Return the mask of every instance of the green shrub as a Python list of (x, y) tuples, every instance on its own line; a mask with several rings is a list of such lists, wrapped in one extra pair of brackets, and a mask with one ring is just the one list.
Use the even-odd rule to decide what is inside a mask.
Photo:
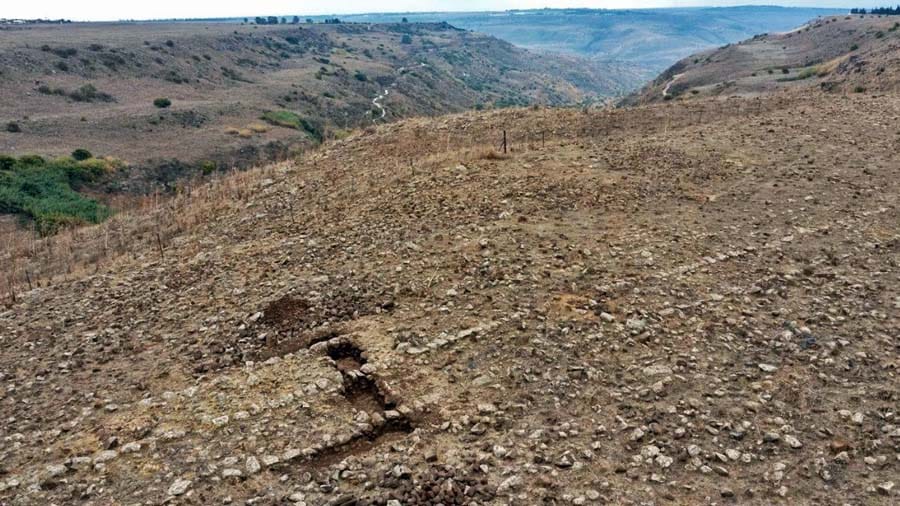
[(29, 167), (42, 166), (45, 164), (45, 160), (41, 156), (37, 155), (25, 155), (20, 157), (18, 161), (18, 166)]
[(804, 80), (820, 74), (818, 66), (813, 66), (804, 69), (797, 74), (793, 76), (777, 79), (777, 81), (782, 82), (786, 82)]
[(365, 73), (364, 73), (360, 71), (356, 71), (354, 75), (355, 79), (359, 81), (364, 82), (368, 81), (368, 78)]
[(11, 157), (2, 157), (0, 177), (0, 212), (18, 214), (34, 220), (37, 230), (44, 235), (51, 234), (67, 226), (91, 223), (98, 223), (110, 216), (111, 212), (107, 207), (78, 193), (74, 188), (82, 182), (95, 180), (107, 167), (102, 159), (92, 163), (95, 159), (79, 162), (71, 158), (62, 158), (48, 162), (36, 155), (27, 155), (16, 160)]
[(58, 61), (55, 65), (57, 69), (63, 72), (67, 72), (69, 71), (69, 67), (67, 63), (62, 61)]
[(16, 162), (16, 158), (6, 155), (0, 155), (0, 171), (7, 171), (12, 170)]
[(854, 92), (857, 93), (864, 93), (866, 90), (866, 88), (862, 86), (857, 86), (854, 88)]
[(208, 175), (212, 173), (216, 170), (217, 166), (214, 161), (207, 160), (200, 163), (200, 168), (203, 175)]
[(71, 156), (77, 161), (83, 161), (94, 157), (88, 150), (81, 148), (74, 150)]
[(274, 125), (284, 127), (297, 129), (301, 128), (300, 117), (295, 113), (285, 110), (280, 110), (278, 111), (268, 111), (263, 114), (262, 119)]
[(98, 91), (96, 87), (91, 84), (87, 84), (68, 94), (71, 99), (78, 102), (92, 102), (96, 101), (105, 102), (110, 102), (114, 101), (113, 97), (106, 93)]
[(153, 105), (158, 108), (166, 108), (170, 107), (172, 103), (170, 99), (166, 98), (158, 98), (153, 101)]
[(852, 44), (850, 48), (850, 51), (855, 51), (859, 49), (859, 46), (856, 44)]
[(91, 84), (86, 84), (74, 91), (68, 92), (61, 88), (52, 88), (45, 84), (38, 87), (38, 92), (48, 95), (55, 95), (67, 97), (77, 102), (112, 102), (116, 100), (108, 93), (98, 91), (96, 87)]
[(278, 111), (268, 111), (263, 114), (262, 119), (274, 125), (283, 127), (296, 129), (305, 131), (318, 142), (324, 141), (324, 131), (322, 125), (315, 121), (303, 118), (291, 111), (283, 110)]
[(17, 133), (21, 132), (21, 128), (17, 122), (9, 122), (6, 126), (6, 131), (10, 133)]

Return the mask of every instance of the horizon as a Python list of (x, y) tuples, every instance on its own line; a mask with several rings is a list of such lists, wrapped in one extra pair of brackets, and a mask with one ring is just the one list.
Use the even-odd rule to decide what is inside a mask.
[[(58, 20), (62, 19), (77, 22), (121, 22), (198, 20), (252, 19), (257, 16), (308, 17), (387, 15), (457, 14), (468, 13), (498, 13), (520, 11), (563, 10), (598, 10), (619, 11), (759, 7), (774, 7), (790, 9), (812, 9), (833, 10), (880, 7), (863, 1), (837, 2), (796, 1), (783, 3), (742, 1), (700, 2), (674, 0), (651, 0), (636, 6), (618, 6), (620, 0), (604, 3), (609, 5), (584, 5), (598, 2), (573, 2), (566, 0), (551, 0), (554, 5), (537, 6), (543, 0), (528, 0), (516, 2), (505, 0), (466, 0), (462, 2), (448, 2), (444, 0), (430, 0), (423, 8), (372, 10), (351, 10), (356, 7), (339, 7), (335, 10), (312, 9), (305, 12), (287, 12), (273, 6), (271, 11), (264, 11), (265, 5), (286, 3), (281, 0), (263, 0), (259, 11), (251, 12), (212, 12), (216, 7), (212, 6), (203, 14), (110, 16), (92, 15), (82, 17), (64, 14), (70, 9), (84, 10), (85, 4), (74, 6), (67, 3), (56, 9), (50, 8), (55, 14), (49, 14), (48, 7), (16, 6), (12, 10), (26, 10), (35, 14), (4, 15), (0, 19), (11, 20)], [(108, 10), (102, 5), (93, 6), (98, 2), (88, 2), (87, 7), (92, 9)], [(360, 3), (354, 0), (337, 0), (339, 4), (355, 5)], [(411, 4), (408, 0), (398, 0), (391, 3), (399, 6)], [(54, 5), (62, 4), (57, 0), (42, 3)], [(164, 0), (161, 7), (177, 2)], [(182, 5), (173, 5), (172, 9), (182, 9)], [(188, 8), (193, 9), (195, 4), (191, 4)], [(446, 8), (438, 7), (446, 4)]]

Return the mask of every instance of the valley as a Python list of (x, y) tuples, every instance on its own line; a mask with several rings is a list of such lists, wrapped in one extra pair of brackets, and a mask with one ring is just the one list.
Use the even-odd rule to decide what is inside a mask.
[(642, 79), (650, 79), (676, 61), (696, 52), (740, 41), (760, 34), (789, 31), (810, 20), (822, 16), (844, 14), (847, 10), (807, 8), (788, 8), (773, 6), (741, 6), (737, 7), (709, 7), (654, 9), (560, 9), (516, 10), (494, 12), (367, 14), (343, 17), (348, 21), (371, 22), (399, 22), (404, 18), (414, 22), (447, 22), (457, 27), (488, 34), (532, 50), (576, 55), (627, 66), (639, 72)]
[[(445, 24), (249, 26), (229, 23), (148, 23), (140, 24), (104, 24), (38, 25), (0, 29), (0, 103), (3, 125), (16, 125), (16, 131), (0, 130), (0, 154), (64, 156), (79, 148), (125, 161), (134, 170), (113, 179), (113, 189), (140, 192), (175, 185), (178, 181), (207, 172), (255, 165), (260, 162), (281, 159), (376, 120), (389, 121), (404, 117), (456, 112), (476, 108), (536, 104), (557, 105), (589, 103), (626, 92), (631, 78), (609, 66), (583, 61), (575, 57), (543, 58), (493, 38), (461, 31)], [(387, 86), (393, 88), (387, 113), (371, 102)], [(155, 99), (168, 99), (171, 105), (154, 107)]]

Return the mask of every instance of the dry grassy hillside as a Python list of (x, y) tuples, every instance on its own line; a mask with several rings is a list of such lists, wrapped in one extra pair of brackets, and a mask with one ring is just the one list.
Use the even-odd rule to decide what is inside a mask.
[[(97, 267), (29, 290), (23, 280), (0, 314), (0, 502), (7, 504), (447, 504), (896, 504), (900, 446), (898, 383), (900, 165), (895, 143), (900, 101), (895, 95), (785, 93), (777, 97), (677, 102), (616, 111), (510, 110), (406, 120), (356, 133), (303, 158), (234, 176), (131, 218), (152, 223)], [(81, 232), (116, 245), (116, 227), (106, 224)], [(506, 156), (496, 150), (504, 128), (512, 149)], [(71, 253), (91, 243), (85, 240), (68, 245)]]
[(624, 101), (631, 104), (722, 95), (756, 96), (796, 88), (805, 89), (817, 87), (830, 92), (851, 93), (897, 91), (900, 78), (900, 20), (890, 16), (855, 15), (817, 18), (791, 32), (761, 35), (740, 43), (697, 54), (679, 61), (642, 90)]
[[(561, 105), (597, 100), (622, 90), (616, 73), (605, 66), (567, 57), (538, 56), (493, 38), (458, 30), (445, 24), (386, 24), (253, 26), (230, 23), (129, 23), (111, 24), (35, 25), (0, 29), (0, 154), (67, 155), (77, 148), (124, 159), (136, 167), (133, 177), (167, 183), (200, 170), (252, 165), (258, 161), (283, 158), (294, 148), (310, 146), (323, 136), (342, 136), (345, 129), (404, 117), (536, 103)], [(171, 108), (154, 107), (156, 98), (170, 98)], [(266, 112), (283, 114), (271, 121), (262, 120)], [(21, 131), (6, 131), (11, 122)]]

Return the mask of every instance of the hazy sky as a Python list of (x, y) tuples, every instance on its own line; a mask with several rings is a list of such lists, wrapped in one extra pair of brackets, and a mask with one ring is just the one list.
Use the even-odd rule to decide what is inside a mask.
[(550, 7), (635, 8), (711, 5), (719, 6), (752, 4), (835, 7), (887, 5), (897, 1), (859, 0), (705, 0), (482, 0), (385, 0), (378, 2), (355, 0), (317, 0), (313, 1), (267, 0), (242, 1), (202, 0), (80, 0), (1, 0), (0, 18), (66, 18), (76, 20), (98, 20), (223, 17), (238, 17), (264, 15), (342, 14), (376, 12), (455, 11), (523, 9)]

